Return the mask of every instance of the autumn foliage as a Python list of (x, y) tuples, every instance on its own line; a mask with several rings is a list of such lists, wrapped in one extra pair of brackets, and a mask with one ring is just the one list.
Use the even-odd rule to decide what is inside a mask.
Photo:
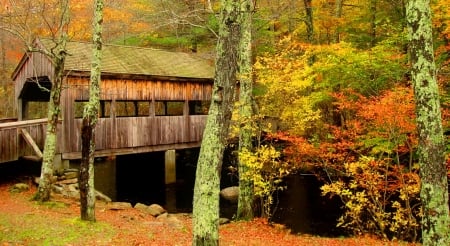
[[(280, 42), (279, 51), (260, 57), (255, 66), (258, 78), (259, 88), (262, 92), (258, 98), (261, 111), (279, 119), (278, 132), (273, 138), (287, 142), (281, 155), (296, 171), (313, 173), (324, 182), (322, 189), (323, 195), (329, 197), (338, 196), (342, 202), (343, 213), (336, 225), (356, 234), (372, 233), (384, 238), (415, 241), (419, 239), (420, 223), (421, 218), (419, 192), (420, 182), (416, 152), (418, 143), (415, 122), (414, 94), (408, 80), (405, 55), (396, 45), (402, 43), (401, 39), (394, 38), (367, 50), (359, 50), (345, 43), (324, 46), (306, 44), (287, 38)], [(443, 100), (444, 125), (448, 125), (448, 100)]]

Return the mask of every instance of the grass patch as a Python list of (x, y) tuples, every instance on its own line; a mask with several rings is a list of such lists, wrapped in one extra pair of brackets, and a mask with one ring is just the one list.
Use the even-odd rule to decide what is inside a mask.
[(37, 202), (37, 204), (44, 206), (51, 209), (59, 209), (66, 208), (70, 205), (63, 202), (57, 201), (48, 201), (44, 202)]
[(61, 218), (50, 220), (32, 213), (16, 216), (4, 215), (0, 216), (0, 242), (6, 242), (14, 244), (37, 245), (58, 245), (79, 244), (85, 242), (92, 242), (93, 245), (107, 245), (114, 234), (114, 229), (108, 224), (100, 222), (88, 222), (82, 221), (78, 218)]

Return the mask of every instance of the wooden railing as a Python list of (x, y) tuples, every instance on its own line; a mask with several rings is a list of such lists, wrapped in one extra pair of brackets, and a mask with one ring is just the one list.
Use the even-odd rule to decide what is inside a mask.
[[(20, 121), (4, 123), (0, 123), (0, 163), (18, 160), (19, 157), (28, 156), (37, 156), (37, 149), (42, 150), (44, 145), (47, 121), (47, 119), (37, 119), (35, 120)], [(33, 143), (28, 142), (32, 139)], [(32, 146), (34, 142), (35, 146)]]
[[(186, 148), (200, 145), (206, 122), (206, 115), (191, 115), (189, 116), (167, 116), (145, 117), (103, 118), (99, 119), (96, 129), (96, 152), (100, 156), (155, 151), (174, 148)], [(4, 123), (0, 123), (0, 163), (18, 160), (20, 156), (37, 159), (41, 157), (39, 151), (43, 150), (46, 132), (47, 119), (31, 120)], [(76, 119), (71, 121), (67, 121), (58, 126), (58, 140), (57, 153), (63, 153), (63, 158), (74, 159), (79, 159), (81, 156), (81, 131), (82, 119)]]
[[(199, 142), (201, 141), (206, 121), (206, 115), (193, 115), (191, 116), (167, 116), (145, 117), (102, 118), (100, 118), (97, 124), (96, 130), (96, 150), (102, 150), (132, 148), (161, 145)], [(65, 125), (65, 137), (63, 152), (81, 152), (81, 131), (82, 119), (75, 119), (73, 123)]]

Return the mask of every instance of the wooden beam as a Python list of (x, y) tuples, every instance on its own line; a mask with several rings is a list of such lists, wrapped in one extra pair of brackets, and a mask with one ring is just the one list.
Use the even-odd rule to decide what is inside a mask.
[[(102, 157), (118, 155), (134, 154), (143, 153), (162, 151), (173, 149), (175, 150), (180, 149), (195, 148), (201, 146), (201, 142), (193, 142), (189, 143), (169, 144), (163, 145), (147, 146), (116, 149), (102, 150), (97, 150), (93, 153), (95, 157)], [(81, 152), (69, 152), (67, 153), (62, 153), (62, 158), (71, 160), (76, 159), (81, 159)]]
[(36, 156), (22, 156), (21, 158), (25, 160), (33, 161), (34, 162), (38, 162), (42, 161), (42, 158), (40, 158)]
[(20, 130), (22, 134), (22, 135), (27, 143), (34, 151), (37, 157), (37, 158), (42, 159), (43, 157), (43, 155), (41, 151), (29, 133), (25, 129), (21, 128)]

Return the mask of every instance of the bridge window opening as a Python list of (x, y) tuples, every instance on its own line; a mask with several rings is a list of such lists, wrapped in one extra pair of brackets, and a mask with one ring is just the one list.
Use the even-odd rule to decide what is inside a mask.
[(155, 115), (158, 116), (179, 116), (183, 115), (184, 109), (184, 101), (156, 101), (155, 104)]
[(148, 101), (136, 101), (137, 112), (137, 116), (149, 116), (150, 114), (150, 102)]
[(116, 117), (138, 117), (149, 116), (150, 114), (150, 102), (148, 101), (116, 101), (115, 106)]
[(101, 100), (100, 103), (100, 117), (103, 118), (109, 118), (111, 115), (112, 103), (111, 101)]
[(26, 119), (35, 119), (46, 118), (47, 116), (48, 106), (48, 102), (34, 101), (29, 101), (27, 106), (26, 113)]
[[(106, 118), (110, 117), (111, 107), (111, 101), (100, 100), (99, 118)], [(83, 115), (84, 107), (87, 105), (88, 101), (84, 100), (76, 100), (74, 103), (74, 115), (76, 119), (79, 119), (83, 117)]]
[(75, 101), (74, 106), (74, 114), (75, 118), (79, 118), (78, 119), (83, 117), (83, 113), (85, 105), (87, 105), (88, 101)]
[(116, 101), (115, 104), (115, 109), (116, 117), (133, 117), (137, 115), (138, 114), (136, 105), (134, 101)]
[(209, 110), (210, 105), (210, 101), (189, 101), (189, 115), (207, 115)]

